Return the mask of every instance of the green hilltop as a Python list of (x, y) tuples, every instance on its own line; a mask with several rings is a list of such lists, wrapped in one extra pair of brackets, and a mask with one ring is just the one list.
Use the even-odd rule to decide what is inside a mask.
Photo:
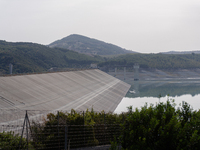
[(130, 51), (122, 48), (118, 46), (94, 39), (85, 36), (74, 34), (71, 35), (66, 37), (60, 40), (58, 40), (50, 44), (49, 43), (49, 47), (58, 47), (68, 49), (82, 53), (92, 55), (104, 55), (102, 56), (109, 55), (117, 55), (121, 54), (134, 53), (133, 51)]

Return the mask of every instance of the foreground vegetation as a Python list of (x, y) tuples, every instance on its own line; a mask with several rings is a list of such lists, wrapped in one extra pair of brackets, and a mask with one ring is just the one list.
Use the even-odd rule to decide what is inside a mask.
[[(186, 103), (180, 108), (175, 109), (175, 103), (169, 100), (165, 103), (160, 103), (155, 106), (151, 105), (149, 107), (146, 105), (140, 109), (133, 110), (130, 106), (127, 113), (117, 114), (119, 115), (110, 113), (104, 114), (104, 112), (97, 113), (93, 111), (87, 111), (84, 115), (73, 111), (70, 113), (60, 113), (59, 116), (63, 125), (91, 125), (86, 127), (94, 131), (85, 137), (80, 136), (83, 134), (84, 130), (83, 126), (79, 126), (79, 138), (82, 139), (79, 144), (83, 141), (83, 137), (88, 142), (89, 146), (100, 145), (106, 143), (101, 141), (102, 139), (96, 135), (99, 130), (102, 132), (105, 131), (104, 127), (105, 123), (108, 131), (111, 125), (117, 125), (113, 131), (112, 137), (108, 138), (106, 142), (112, 142), (112, 148), (117, 148), (114, 146), (121, 145), (125, 149), (131, 150), (134, 149), (147, 149), (151, 150), (160, 149), (181, 149), (185, 150), (190, 149), (200, 149), (200, 111), (193, 111), (190, 106)], [(49, 114), (43, 125), (43, 128), (39, 128), (38, 129), (39, 125), (35, 123), (34, 127), (33, 125), (34, 132), (39, 132), (46, 133), (49, 126), (57, 125), (58, 116), (53, 114)], [(55, 138), (52, 133), (42, 134), (41, 139), (45, 139), (51, 141), (48, 136), (51, 135), (51, 138)], [(103, 125), (98, 128), (95, 128), (95, 125)], [(46, 141), (42, 144), (45, 148), (45, 143), (49, 143)], [(73, 142), (73, 137), (68, 136), (71, 138), (71, 142)]]
[[(130, 150), (157, 150), (161, 149), (182, 150), (196, 150), (200, 148), (200, 111), (193, 111), (189, 104), (185, 103), (182, 107), (177, 107), (173, 100), (167, 100), (167, 103), (159, 103), (154, 106), (152, 105), (148, 106), (147, 104), (139, 109), (132, 110), (132, 106), (128, 108), (128, 112), (120, 114), (106, 113), (104, 111), (100, 112), (94, 112), (93, 110), (79, 113), (73, 110), (70, 112), (60, 112), (56, 114), (50, 113), (43, 120), (43, 122), (34, 122), (31, 126), (31, 139), (28, 144), (34, 149), (33, 147), (41, 149), (55, 149), (59, 148), (64, 149), (66, 136), (71, 148), (90, 146), (103, 145), (111, 143), (111, 149), (116, 149), (120, 144), (123, 149)], [(10, 132), (0, 134), (0, 148), (3, 149), (8, 147), (14, 149), (19, 146), (20, 137)], [(26, 140), (23, 139), (21, 146), (26, 147)]]
[(41, 147), (43, 149), (55, 149), (55, 147), (59, 147), (64, 150), (65, 137), (67, 132), (68, 143), (70, 140), (70, 148), (84, 147), (101, 145), (110, 144), (110, 141), (114, 139), (113, 135), (119, 136), (120, 123), (122, 119), (122, 115), (120, 115), (109, 113), (105, 113), (104, 111), (100, 112), (94, 112), (93, 110), (84, 112), (77, 112), (72, 109), (70, 113), (66, 112), (60, 112), (56, 114), (51, 113), (47, 115), (47, 119), (45, 119), (43, 123), (34, 122), (31, 128), (33, 133), (33, 141), (37, 147)]
[(21, 140), (21, 136), (17, 135), (19, 134), (14, 134), (14, 132), (2, 132), (4, 133), (0, 133), (0, 149), (5, 150), (13, 150), (22, 149), (26, 149), (26, 141), (23, 137)]
[(151, 150), (160, 149), (184, 150), (193, 149), (200, 149), (200, 111), (192, 111), (191, 107), (186, 102), (181, 108), (175, 109), (175, 104), (169, 101), (168, 100), (166, 104), (160, 103), (155, 106), (152, 105), (148, 107), (146, 105), (140, 109), (142, 110), (137, 109), (133, 112), (131, 107), (129, 108), (129, 112), (126, 118), (126, 120), (122, 125), (122, 133), (120, 137), (119, 141), (122, 145), (123, 148), (128, 149), (147, 149)]

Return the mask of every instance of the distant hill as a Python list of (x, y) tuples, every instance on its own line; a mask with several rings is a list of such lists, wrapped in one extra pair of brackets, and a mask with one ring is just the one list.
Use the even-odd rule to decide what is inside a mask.
[(102, 58), (97, 56), (93, 57), (75, 52), (70, 50), (59, 48), (50, 48), (46, 46), (38, 44), (32, 43), (19, 42), (15, 43), (3, 41), (0, 40), (0, 74), (7, 74), (9, 71), (9, 64), (12, 63), (13, 65), (13, 72), (16, 73), (38, 72), (45, 71), (53, 67), (56, 68), (65, 68), (74, 67), (72, 68), (88, 67), (91, 63), (95, 63), (99, 62), (103, 59)]
[(134, 64), (137, 63), (139, 64), (141, 68), (151, 69), (155, 68), (156, 69), (189, 69), (200, 68), (200, 54), (196, 54), (192, 53), (194, 54), (176, 54), (178, 55), (170, 54), (128, 54), (119, 56), (111, 59), (105, 62), (102, 62), (98, 65), (101, 67), (106, 67), (123, 66), (128, 66), (133, 67)]
[(131, 53), (135, 53), (135, 52), (121, 48), (121, 47), (101, 41), (87, 37), (80, 35), (74, 34), (69, 36), (68, 36), (60, 40), (58, 40), (50, 44), (49, 43), (49, 47), (58, 47), (67, 49), (75, 51), (81, 53), (93, 55), (115, 55)]
[(166, 52), (162, 52), (162, 54), (193, 54), (191, 53), (196, 54), (200, 54), (200, 50), (195, 50), (197, 51), (172, 51)]
[[(9, 63), (13, 64), (13, 73), (18, 73), (39, 72), (46, 71), (52, 68), (58, 69), (67, 68), (84, 68), (89, 67), (91, 63), (97, 63), (99, 67), (106, 68), (117, 66), (128, 66), (133, 67), (134, 64), (137, 63), (139, 64), (141, 68), (152, 69), (152, 68), (163, 69), (187, 69), (200, 68), (200, 55), (194, 51), (190, 54), (160, 54), (162, 53), (156, 54), (139, 54), (141, 53), (124, 54), (114, 58), (103, 57), (96, 55), (90, 56), (66, 49), (60, 48), (51, 48), (44, 45), (32, 43), (20, 42), (15, 43), (11, 42), (1, 41), (0, 39), (0, 74), (9, 74)], [(99, 41), (92, 39), (92, 41), (96, 41), (98, 43)], [(76, 36), (78, 35), (72, 35), (72, 37)], [(82, 38), (85, 39), (85, 37)]]

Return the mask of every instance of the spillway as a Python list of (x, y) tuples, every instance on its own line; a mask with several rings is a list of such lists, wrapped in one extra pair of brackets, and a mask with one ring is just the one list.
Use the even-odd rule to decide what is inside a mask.
[(63, 72), (36, 74), (16, 76), (0, 77), (0, 110), (39, 110), (65, 110), (67, 111), (73, 109), (79, 111), (84, 111), (92, 108), (96, 111), (100, 111), (113, 112), (121, 101), (127, 92), (130, 87), (130, 85), (103, 72), (97, 69), (91, 70)]

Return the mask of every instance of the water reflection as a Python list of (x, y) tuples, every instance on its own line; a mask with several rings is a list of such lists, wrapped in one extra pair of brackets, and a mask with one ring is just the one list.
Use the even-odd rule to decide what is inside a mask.
[[(164, 97), (168, 95), (169, 96), (175, 97), (176, 96), (180, 96), (188, 94), (194, 96), (200, 94), (200, 81), (198, 80), (194, 81), (188, 81), (181, 80), (177, 81), (134, 81), (131, 83), (131, 87), (125, 97), (133, 98), (142, 97), (157, 97), (161, 96)], [(130, 85), (130, 82), (129, 83)]]
[(152, 104), (155, 105), (160, 102), (164, 102), (165, 103), (168, 99), (171, 100), (175, 100), (176, 106), (177, 107), (181, 107), (182, 101), (186, 102), (190, 105), (193, 110), (199, 110), (200, 108), (200, 95), (190, 96), (192, 95), (184, 95), (180, 96), (170, 97), (167, 96), (159, 98), (161, 99), (154, 97), (145, 97), (129, 98), (127, 97), (123, 98), (121, 102), (115, 110), (115, 113), (127, 112), (128, 109), (126, 108), (132, 106), (133, 110), (136, 108), (140, 108), (139, 109), (145, 105), (145, 103), (147, 103), (149, 107), (151, 103)]
[[(163, 81), (138, 81), (126, 82), (132, 85), (128, 92), (116, 109), (115, 112), (116, 113), (126, 112), (127, 111), (127, 107), (132, 106), (134, 110), (134, 108), (139, 108), (143, 107), (147, 102), (149, 104), (147, 105), (154, 104), (161, 102), (165, 102), (169, 99), (174, 99), (176, 104), (177, 104), (177, 107), (184, 101), (191, 105), (192, 106), (194, 110), (196, 110), (200, 109), (200, 80), (169, 80), (165, 81), (161, 80)], [(158, 97), (161, 96), (160, 98)]]

